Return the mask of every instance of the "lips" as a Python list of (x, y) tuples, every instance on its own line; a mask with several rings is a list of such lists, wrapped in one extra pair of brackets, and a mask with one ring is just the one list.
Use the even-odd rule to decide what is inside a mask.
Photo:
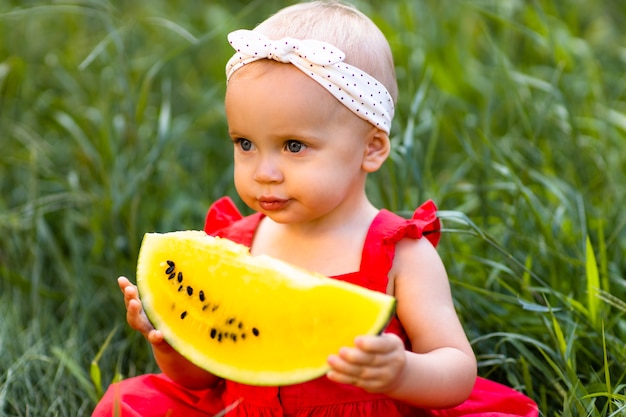
[(289, 201), (288, 199), (284, 199), (273, 197), (262, 197), (258, 199), (259, 206), (265, 211), (274, 211), (283, 209), (287, 205)]

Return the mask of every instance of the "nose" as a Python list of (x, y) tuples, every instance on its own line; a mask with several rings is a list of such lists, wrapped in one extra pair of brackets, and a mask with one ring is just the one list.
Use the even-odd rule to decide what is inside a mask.
[(283, 181), (283, 175), (278, 156), (270, 155), (263, 156), (260, 156), (253, 177), (256, 182), (263, 183), (278, 183)]

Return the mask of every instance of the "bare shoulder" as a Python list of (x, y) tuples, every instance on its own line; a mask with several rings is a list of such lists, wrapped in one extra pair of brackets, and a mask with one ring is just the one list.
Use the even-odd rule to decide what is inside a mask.
[(395, 289), (397, 285), (409, 280), (416, 284), (423, 280), (424, 285), (425, 283), (444, 280), (447, 286), (447, 276), (443, 262), (437, 251), (427, 238), (416, 239), (404, 238), (397, 243), (393, 264), (389, 274), (390, 293), (395, 294)]

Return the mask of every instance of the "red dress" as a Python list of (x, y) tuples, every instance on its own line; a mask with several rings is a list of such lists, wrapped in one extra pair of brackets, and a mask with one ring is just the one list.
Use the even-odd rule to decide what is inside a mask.
[[(225, 408), (230, 409), (225, 415), (229, 417), (312, 417), (379, 416), (383, 417), (454, 416), (511, 417), (515, 416), (538, 417), (537, 405), (531, 399), (508, 387), (479, 377), (470, 398), (458, 407), (439, 410), (418, 409), (380, 394), (371, 394), (357, 387), (332, 382), (325, 377), (299, 384), (280, 387), (256, 387), (223, 380), (216, 388), (194, 391), (180, 387), (161, 374), (139, 376), (111, 385), (94, 411), (93, 417), (117, 415), (126, 416), (159, 416), (204, 417), (216, 415)], [(382, 209), (370, 226), (363, 249), (360, 270), (333, 278), (357, 284), (373, 290), (384, 292), (387, 286), (387, 275), (392, 265), (396, 243), (403, 238), (418, 239), (425, 236), (434, 246), (439, 242), (439, 226), (435, 205), (429, 201), (416, 210), (412, 219), (408, 220)], [(262, 215), (258, 213), (243, 218), (229, 197), (217, 201), (210, 209), (206, 217), (205, 230), (208, 234), (227, 238), (250, 247)], [(405, 345), (410, 349), (409, 341), (396, 316), (385, 331), (395, 333), (405, 341)]]

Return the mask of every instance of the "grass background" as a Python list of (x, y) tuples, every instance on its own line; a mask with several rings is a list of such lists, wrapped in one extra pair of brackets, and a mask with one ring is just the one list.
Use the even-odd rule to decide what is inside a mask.
[[(368, 185), (374, 203), (404, 214), (429, 197), (438, 202), (446, 229), (439, 250), (448, 268), (457, 307), (480, 362), (480, 374), (522, 390), (538, 402), (544, 416), (617, 416), (626, 413), (625, 322), (626, 176), (626, 12), (620, 0), (523, 1), (519, 0), (396, 0), (383, 3), (363, 0), (354, 2), (377, 22), (389, 39), (396, 59), (400, 97), (393, 129), (394, 155)], [(0, 3), (0, 341), (0, 416), (87, 416), (105, 387), (114, 380), (156, 370), (145, 342), (125, 325), (123, 304), (114, 279), (122, 274), (132, 277), (142, 233), (201, 227), (207, 205), (223, 194), (233, 195), (231, 159), (223, 112), (224, 64), (232, 52), (224, 38), (231, 29), (250, 28), (288, 1), (270, 0), (214, 2), (70, 0), (66, 1), (6, 0)]]

